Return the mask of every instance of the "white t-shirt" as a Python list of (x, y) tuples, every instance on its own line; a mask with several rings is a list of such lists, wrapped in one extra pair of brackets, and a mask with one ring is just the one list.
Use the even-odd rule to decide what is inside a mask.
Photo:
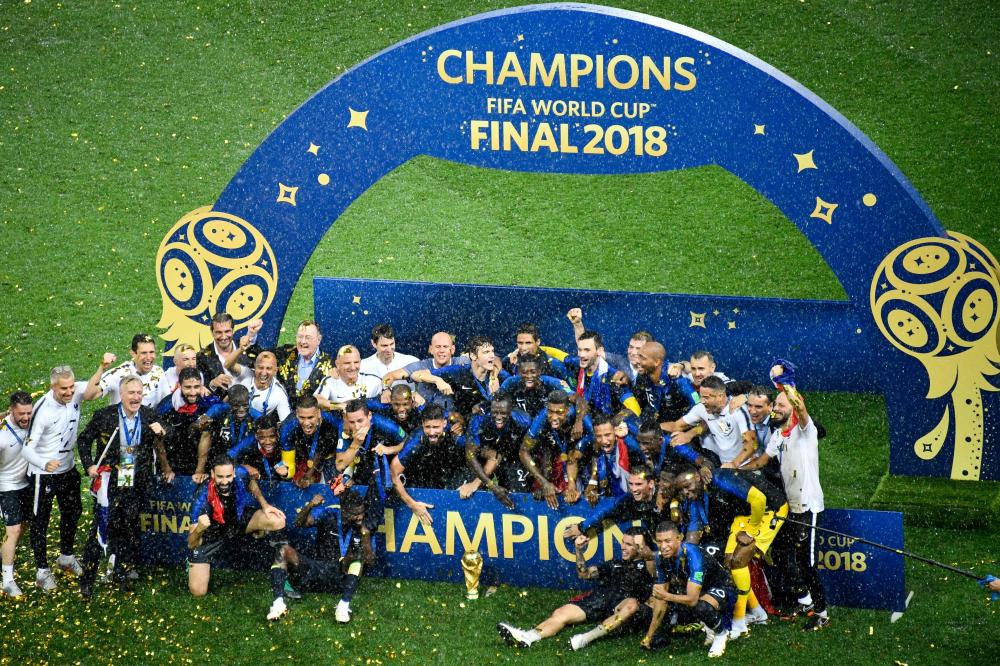
[(74, 454), (80, 419), (80, 408), (88, 382), (80, 381), (75, 383), (75, 393), (66, 406), (57, 402), (51, 389), (35, 405), (28, 435), (21, 452), (23, 457), (28, 461), (28, 473), (33, 475), (42, 474), (50, 474), (44, 467), (49, 460), (59, 460), (59, 467), (52, 474), (59, 474), (70, 470), (74, 465)]
[(375, 398), (381, 394), (383, 384), (381, 380), (374, 376), (360, 373), (355, 384), (351, 385), (346, 384), (342, 379), (328, 376), (324, 378), (320, 385), (314, 393), (315, 396), (320, 396), (335, 404), (344, 404), (351, 400), (359, 398)]
[(291, 413), (290, 404), (286, 392), (280, 383), (273, 378), (270, 387), (263, 389), (256, 388), (254, 377), (238, 382), (248, 388), (250, 392), (250, 408), (263, 415), (276, 411), (281, 422)]
[(9, 416), (0, 423), (0, 491), (14, 491), (28, 486), (28, 480), (26, 475), (28, 464), (26, 459), (20, 454), (27, 435), (27, 430), (17, 427)]
[(743, 433), (747, 431), (744, 422), (736, 415), (730, 414), (728, 402), (719, 415), (709, 413), (704, 403), (698, 403), (682, 417), (683, 421), (692, 426), (704, 421), (709, 431), (702, 435), (702, 447), (718, 454), (722, 463), (732, 462), (742, 450), (743, 442)]
[(387, 374), (395, 370), (403, 368), (412, 363), (420, 360), (416, 357), (401, 353), (397, 351), (388, 365), (383, 364), (376, 354), (374, 354), (361, 360), (360, 365), (360, 373), (363, 374), (373, 375), (380, 380)]
[(797, 424), (791, 431), (788, 436), (784, 436), (781, 430), (774, 431), (768, 442), (766, 452), (768, 456), (779, 460), (783, 480), (790, 510), (795, 513), (810, 511), (818, 513), (824, 510), (824, 497), (819, 478), (818, 447), (818, 432), (811, 417), (806, 424)]
[(148, 407), (155, 408), (171, 391), (171, 385), (167, 382), (166, 373), (161, 366), (154, 365), (148, 374), (142, 375), (137, 371), (133, 361), (128, 361), (107, 371), (101, 377), (99, 383), (104, 395), (108, 397), (108, 405), (115, 405), (121, 403), (120, 390), (120, 381), (128, 375), (135, 375), (139, 377), (143, 387), (143, 395), (142, 404)]

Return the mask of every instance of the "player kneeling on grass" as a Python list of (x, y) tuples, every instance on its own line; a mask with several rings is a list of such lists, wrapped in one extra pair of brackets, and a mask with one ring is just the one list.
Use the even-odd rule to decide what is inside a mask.
[[(706, 645), (710, 646), (709, 657), (720, 657), (724, 653), (730, 629), (733, 608), (737, 594), (729, 574), (716, 559), (706, 554), (698, 545), (685, 542), (676, 524), (666, 520), (657, 526), (655, 536), (658, 552), (652, 562), (657, 577), (648, 606), (639, 616), (643, 619), (649, 619), (649, 627), (641, 645), (647, 649), (660, 649), (669, 644), (671, 627), (699, 621), (707, 632)], [(671, 611), (668, 624), (663, 626), (667, 611)]]
[(496, 628), (505, 642), (518, 647), (528, 647), (541, 639), (553, 636), (566, 626), (602, 620), (600, 624), (589, 632), (575, 635), (569, 640), (573, 650), (580, 650), (593, 641), (626, 624), (639, 609), (642, 602), (648, 597), (652, 583), (645, 561), (637, 556), (642, 540), (643, 530), (633, 527), (625, 532), (622, 542), (622, 558), (606, 562), (598, 566), (587, 566), (584, 555), (589, 539), (584, 534), (575, 538), (577, 574), (584, 580), (596, 580), (596, 589), (555, 610), (550, 616), (531, 630), (523, 630), (506, 623), (499, 623)]
[(364, 501), (358, 491), (348, 490), (339, 497), (339, 505), (322, 506), (326, 501), (323, 495), (317, 494), (299, 511), (295, 523), (298, 528), (316, 527), (316, 559), (302, 555), (288, 543), (278, 544), (271, 570), (274, 600), (267, 616), (267, 620), (275, 620), (287, 613), (286, 596), (286, 582), (290, 578), (295, 590), (315, 592), (340, 592), (342, 596), (335, 610), (335, 619), (341, 623), (349, 623), (351, 616), (350, 603), (359, 583), (362, 570), (362, 531), (365, 514)]
[[(212, 461), (209, 482), (198, 494), (193, 505), (188, 545), (191, 550), (189, 561), (189, 589), (194, 596), (199, 597), (207, 593), (210, 577), (212, 560), (219, 554), (226, 551), (237, 554), (257, 545), (247, 536), (257, 532), (274, 532), (285, 528), (285, 515), (278, 509), (270, 505), (263, 496), (256, 481), (250, 479), (245, 469), (235, 467), (234, 461), (228, 455), (220, 455)], [(261, 508), (254, 509), (254, 500)]]

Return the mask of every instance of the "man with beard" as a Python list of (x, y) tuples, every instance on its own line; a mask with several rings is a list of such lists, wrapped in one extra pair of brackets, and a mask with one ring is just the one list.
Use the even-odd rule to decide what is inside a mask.
[(191, 476), (196, 483), (201, 483), (205, 478), (204, 468), (199, 468), (199, 456), (203, 434), (202, 427), (208, 423), (200, 419), (213, 407), (219, 404), (219, 399), (214, 395), (203, 397), (201, 374), (196, 368), (185, 368), (179, 375), (181, 385), (179, 391), (183, 401), (180, 406), (174, 407), (170, 399), (164, 400), (160, 405), (159, 416), (170, 428), (164, 444), (168, 463), (163, 468), (162, 472), (165, 480), (172, 481), (175, 475)]
[(263, 480), (272, 483), (284, 479), (288, 468), (282, 465), (279, 443), (278, 422), (274, 414), (260, 418), (256, 425), (255, 431), (228, 450), (227, 455), (232, 458), (237, 465), (245, 469), (251, 479), (258, 481)]
[(359, 398), (365, 399), (378, 397), (382, 390), (382, 383), (378, 377), (360, 372), (361, 357), (357, 348), (352, 345), (344, 345), (337, 351), (335, 362), (336, 376), (328, 376), (324, 378), (314, 393), (322, 409), (341, 412), (348, 401)]
[(603, 413), (618, 416), (620, 420), (640, 414), (640, 408), (627, 384), (615, 384), (611, 381), (614, 371), (603, 358), (604, 346), (600, 334), (595, 331), (585, 330), (577, 338), (577, 354), (563, 359), (577, 410), (577, 418), (581, 419), (583, 415)]
[(639, 405), (642, 420), (654, 420), (661, 424), (672, 422), (679, 418), (698, 402), (697, 392), (688, 380), (682, 376), (671, 377), (664, 370), (665, 349), (661, 343), (651, 341), (644, 344), (638, 353), (640, 371), (633, 384), (633, 393)]
[(590, 450), (593, 442), (593, 432), (589, 416), (583, 419), (582, 436), (573, 437), (573, 421), (575, 413), (565, 392), (558, 390), (550, 393), (545, 409), (536, 416), (523, 440), (519, 454), (522, 464), (535, 479), (538, 498), (543, 498), (551, 509), (558, 508), (558, 493), (563, 493), (564, 500), (569, 504), (575, 503), (581, 496), (577, 484), (579, 463), (584, 453)]
[(791, 572), (794, 587), (800, 596), (798, 614), (810, 616), (804, 628), (818, 631), (829, 624), (824, 590), (818, 576), (815, 558), (815, 530), (804, 525), (817, 525), (819, 515), (824, 509), (824, 496), (819, 477), (818, 438), (817, 428), (795, 386), (794, 367), (790, 362), (779, 359), (771, 370), (771, 377), (779, 391), (773, 405), (773, 416), (771, 423), (776, 429), (768, 441), (765, 453), (748, 464), (746, 468), (755, 469), (765, 466), (772, 459), (778, 459), (792, 520), (779, 534), (778, 549), (793, 552)]
[(23, 533), (23, 522), (30, 522), (32, 515), (32, 494), (27, 475), (27, 462), (21, 454), (32, 413), (32, 398), (27, 392), (19, 391), (11, 394), (9, 401), (9, 413), (0, 424), (0, 511), (5, 527), (5, 533), (0, 551), (3, 575), (3, 593), (13, 598), (21, 597), (22, 593), (14, 578), (14, 564), (17, 544)]
[[(116, 392), (121, 398), (120, 403), (96, 411), (79, 438), (78, 445), (81, 463), (93, 483), (91, 492), (95, 494), (95, 516), (84, 551), (79, 593), (85, 598), (91, 598), (101, 556), (106, 550), (115, 556), (114, 576), (123, 592), (131, 591), (131, 582), (139, 577), (133, 570), (138, 558), (140, 533), (139, 512), (146, 504), (146, 497), (153, 483), (154, 455), (158, 457), (162, 469), (169, 470), (162, 439), (167, 431), (166, 423), (143, 403), (144, 386), (139, 376), (129, 375), (122, 379)], [(107, 516), (106, 525), (101, 525), (99, 506), (106, 506), (96, 498), (101, 485), (105, 485)], [(200, 389), (200, 374), (197, 378)]]
[(433, 521), (427, 509), (434, 506), (413, 499), (406, 487), (418, 488), (457, 489), (469, 472), (465, 462), (465, 453), (447, 430), (447, 420), (443, 409), (437, 405), (430, 405), (422, 412), (422, 428), (408, 437), (400, 453), (393, 458), (390, 464), (392, 482), (398, 496), (423, 523), (429, 524)]
[(589, 539), (581, 534), (575, 537), (577, 575), (584, 580), (593, 580), (597, 583), (594, 590), (560, 607), (533, 629), (524, 630), (503, 622), (497, 625), (498, 632), (505, 642), (516, 647), (528, 648), (542, 639), (551, 637), (569, 625), (601, 621), (597, 627), (586, 633), (574, 635), (569, 642), (574, 651), (582, 649), (592, 642), (623, 626), (639, 608), (639, 604), (649, 596), (652, 580), (644, 560), (639, 557), (637, 542), (642, 540), (642, 531), (632, 527), (624, 533), (622, 540), (622, 557), (596, 566), (587, 566), (584, 555)]
[(299, 512), (295, 521), (296, 528), (317, 528), (315, 557), (307, 557), (287, 543), (279, 544), (271, 571), (271, 577), (274, 600), (267, 616), (267, 620), (276, 620), (287, 613), (288, 582), (292, 583), (294, 589), (309, 592), (328, 592), (340, 593), (341, 597), (335, 609), (335, 620), (340, 623), (348, 623), (351, 617), (350, 604), (360, 581), (362, 570), (362, 549), (361, 534), (364, 517), (363, 499), (356, 491), (348, 490), (340, 496), (339, 505), (321, 506), (327, 502), (323, 495), (317, 493)]
[(543, 366), (540, 356), (533, 354), (525, 354), (519, 356), (517, 367), (517, 374), (507, 378), (500, 387), (499, 394), (510, 396), (516, 408), (527, 413), (533, 418), (545, 407), (547, 396), (554, 390), (562, 390), (568, 394), (572, 392), (569, 385), (564, 381), (557, 378), (540, 374)]
[(467, 423), (474, 413), (485, 413), (484, 403), (489, 403), (509, 374), (501, 369), (499, 361), (496, 357), (492, 341), (484, 336), (474, 336), (469, 340), (468, 349), (471, 362), (469, 366), (453, 365), (433, 370), (419, 370), (410, 375), (411, 381), (433, 383), (443, 394), (452, 396), (457, 409)]
[(123, 378), (133, 375), (139, 377), (143, 387), (143, 405), (154, 408), (170, 393), (172, 389), (162, 367), (155, 364), (157, 351), (153, 338), (146, 333), (138, 333), (131, 340), (131, 360), (105, 372), (101, 377), (99, 384), (102, 394), (108, 397), (108, 405), (117, 405), (121, 400), (118, 390)]
[(328, 413), (321, 412), (316, 397), (305, 394), (298, 399), (294, 416), (284, 421), (280, 426), (281, 462), (274, 468), (280, 477), (293, 479), (298, 487), (304, 488), (325, 478), (328, 483), (337, 477), (337, 472), (332, 465), (338, 444), (338, 436), (341, 426), (340, 420)]
[[(488, 413), (472, 417), (465, 439), (466, 464), (487, 490), (493, 493), (504, 506), (513, 509), (515, 505), (508, 492), (530, 492), (530, 478), (528, 472), (520, 465), (519, 454), (521, 443), (531, 424), (531, 418), (525, 411), (514, 409), (512, 399), (506, 395), (498, 395), (492, 401)], [(491, 478), (494, 473), (497, 478), (496, 484)]]
[(296, 332), (296, 341), (294, 345), (283, 345), (274, 350), (277, 360), (276, 378), (281, 383), (292, 403), (301, 395), (314, 394), (320, 384), (332, 368), (333, 363), (328, 354), (319, 349), (323, 337), (318, 323), (312, 320), (305, 320), (300, 323)]
[(281, 511), (268, 503), (254, 480), (248, 478), (244, 470), (236, 468), (232, 458), (221, 456), (212, 461), (209, 483), (199, 491), (192, 508), (188, 546), (191, 550), (188, 574), (189, 590), (194, 597), (201, 597), (207, 594), (213, 559), (227, 550), (235, 554), (254, 546), (247, 536), (255, 532), (272, 532), (285, 528), (285, 516)]
[[(630, 384), (634, 382), (639, 373), (640, 367), (638, 357), (638, 353), (645, 343), (655, 339), (650, 332), (643, 330), (635, 331), (631, 336), (624, 356), (616, 353), (606, 352), (604, 356), (609, 365), (622, 373), (622, 379)], [(573, 308), (568, 311), (567, 316), (573, 326), (575, 335), (578, 340), (586, 328), (583, 321), (583, 312), (581, 308)]]
[(400, 426), (408, 435), (421, 427), (421, 410), (416, 406), (412, 389), (406, 384), (401, 383), (394, 386), (389, 392), (390, 398), (388, 403), (384, 403), (375, 398), (370, 398), (367, 403), (369, 408), (373, 413), (381, 415), (390, 419)]
[[(197, 366), (204, 378), (208, 380), (208, 388), (222, 397), (231, 385), (243, 379), (249, 378), (251, 374), (248, 368), (252, 367), (254, 357), (259, 350), (254, 343), (258, 332), (263, 323), (261, 320), (253, 320), (248, 325), (244, 349), (234, 343), (234, 318), (226, 312), (219, 312), (212, 317), (210, 327), (214, 342), (201, 350), (197, 356)], [(236, 363), (239, 370), (231, 370), (226, 365)], [(230, 360), (230, 356), (235, 354), (235, 359)]]

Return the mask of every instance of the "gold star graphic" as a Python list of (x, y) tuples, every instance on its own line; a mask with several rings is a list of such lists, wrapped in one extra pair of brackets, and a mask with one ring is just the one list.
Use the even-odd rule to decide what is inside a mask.
[(738, 314), (740, 313), (740, 309), (737, 307), (735, 309), (734, 307), (732, 311), (734, 314)]
[(368, 112), (367, 110), (363, 111), (357, 111), (349, 107), (349, 111), (351, 117), (347, 127), (358, 127), (367, 131), (368, 129), (366, 125)]
[(727, 321), (727, 326), (728, 330), (733, 330), (737, 328), (737, 325), (735, 321), (729, 321), (728, 323)]
[(716, 309), (712, 311), (712, 314), (715, 316), (719, 316), (720, 312), (718, 309)]
[(797, 173), (801, 173), (803, 170), (810, 169), (818, 169), (813, 158), (814, 150), (810, 150), (809, 152), (801, 154), (792, 153), (798, 164)]
[(826, 202), (817, 196), (815, 209), (810, 215), (810, 217), (821, 219), (825, 221), (829, 224), (832, 224), (832, 217), (835, 210), (838, 206), (838, 204), (830, 202)]
[(700, 313), (690, 312), (691, 319), (689, 327), (698, 327), (707, 328), (705, 322), (705, 317), (707, 313)]
[(765, 124), (754, 124), (754, 135), (765, 135)]
[(314, 156), (318, 156), (318, 153), (321, 147), (321, 146), (314, 143), (310, 142), (309, 149), (308, 147), (307, 152), (313, 154)]
[(524, 35), (522, 34), (518, 34), (517, 37), (517, 41), (519, 42), (523, 42), (524, 40)]
[(279, 182), (279, 193), (276, 202), (281, 203), (287, 203), (293, 206), (296, 206), (296, 194), (299, 188), (295, 186), (288, 186)]
[(356, 295), (357, 296), (353, 296), (352, 303), (356, 304), (360, 304), (361, 302), (361, 297)]

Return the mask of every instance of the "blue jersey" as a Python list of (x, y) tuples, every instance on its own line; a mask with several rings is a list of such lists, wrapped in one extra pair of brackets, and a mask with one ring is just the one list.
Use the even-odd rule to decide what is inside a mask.
[(477, 448), (488, 448), (497, 452), (504, 460), (517, 460), (523, 438), (531, 426), (532, 419), (526, 412), (514, 409), (503, 428), (497, 428), (495, 420), (490, 413), (474, 416), (468, 427), (465, 441), (470, 442)]
[(705, 589), (716, 588), (732, 589), (733, 585), (731, 576), (716, 559), (706, 554), (699, 545), (682, 541), (678, 552), (673, 558), (667, 558), (656, 552), (655, 558), (657, 578), (657, 584), (674, 584), (676, 588), (684, 589), (688, 583), (693, 583)]
[(548, 418), (548, 410), (546, 406), (534, 419), (527, 434), (531, 438), (543, 449), (547, 448), (554, 452), (565, 457), (573, 450), (583, 453), (587, 453), (593, 445), (594, 438), (592, 422), (586, 414), (583, 418), (583, 434), (581, 438), (574, 442), (571, 436), (571, 432), (576, 412), (575, 408), (570, 407), (567, 417), (562, 427), (557, 430), (553, 430)]
[(204, 514), (209, 516), (212, 526), (226, 525), (233, 528), (239, 523), (247, 518), (247, 512), (255, 510), (256, 502), (247, 487), (249, 476), (246, 470), (241, 467), (235, 467), (234, 486), (231, 503), (218, 496), (219, 508), (223, 509), (223, 521), (219, 521), (215, 509), (210, 500), (209, 491), (214, 489), (214, 479), (200, 488), (192, 505), (191, 518), (192, 523), (197, 522), (200, 516)]
[(665, 370), (655, 382), (646, 374), (637, 375), (632, 387), (633, 393), (640, 407), (642, 420), (654, 420), (659, 423), (676, 421), (700, 401), (698, 391), (686, 377), (670, 378)]
[(522, 410), (534, 418), (544, 407), (548, 396), (553, 390), (562, 390), (568, 394), (572, 391), (567, 383), (557, 378), (546, 375), (540, 375), (538, 384), (532, 390), (525, 387), (523, 377), (518, 374), (507, 378), (500, 387), (499, 395), (509, 396), (517, 409)]
[[(468, 417), (476, 407), (483, 403), (489, 403), (494, 396), (494, 392), (490, 390), (488, 377), (481, 381), (475, 375), (470, 366), (452, 365), (430, 371), (433, 375), (441, 378), (451, 386), (453, 393), (452, 398), (458, 411), (465, 416)], [(511, 375), (505, 371), (501, 370), (498, 377), (501, 384)]]

